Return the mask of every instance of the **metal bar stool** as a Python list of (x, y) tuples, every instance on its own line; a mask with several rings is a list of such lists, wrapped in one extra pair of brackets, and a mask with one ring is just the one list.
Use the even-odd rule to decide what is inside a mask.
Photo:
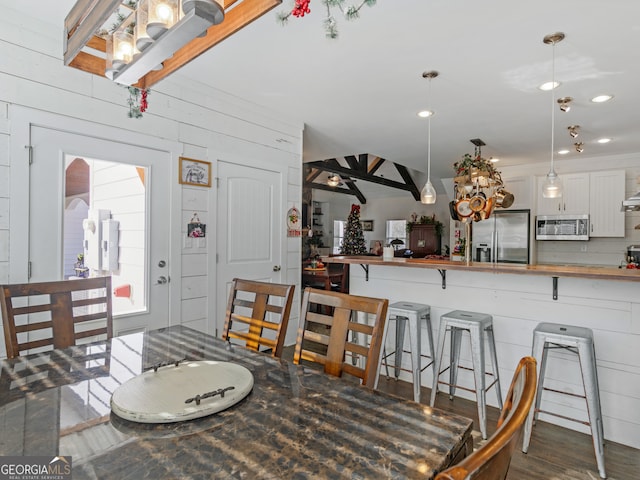
[[(538, 377), (538, 386), (535, 404), (530, 411), (524, 428), (523, 453), (527, 452), (530, 442), (532, 427), (540, 412), (583, 424), (590, 427), (592, 436), (598, 470), (601, 478), (606, 478), (604, 459), (604, 438), (602, 417), (597, 374), (593, 334), (591, 329), (580, 327), (549, 323), (539, 323), (534, 332), (532, 354), (540, 365)], [(584, 395), (576, 394), (544, 387), (544, 379), (548, 350), (558, 348), (563, 349), (578, 355), (584, 390)], [(589, 421), (584, 421), (540, 409), (543, 390), (551, 391), (562, 394), (585, 399)]]
[[(449, 385), (449, 395), (452, 400), (457, 387), (476, 394), (480, 430), (483, 439), (487, 439), (486, 420), (486, 393), (488, 389), (495, 385), (498, 403), (500, 410), (503, 408), (495, 343), (493, 332), (492, 316), (487, 314), (456, 310), (441, 316), (437, 354), (435, 359), (434, 374), (430, 405), (434, 406), (439, 384)], [(460, 349), (463, 331), (469, 332), (471, 343), (471, 353), (475, 383), (475, 389), (467, 388), (457, 384), (457, 378), (458, 368), (470, 369), (459, 365)], [(450, 365), (441, 371), (442, 358), (447, 330), (451, 332), (450, 349)], [(492, 366), (493, 372), (487, 372), (485, 365), (485, 341), (487, 339), (492, 359)], [(449, 383), (440, 380), (440, 375), (444, 372), (449, 368), (450, 378)], [(493, 381), (487, 387), (485, 376), (493, 376)]]
[[(414, 401), (420, 402), (421, 392), (421, 372), (433, 364), (434, 345), (429, 305), (400, 301), (388, 306), (388, 320), (396, 319), (396, 327), (395, 350), (387, 354), (385, 345), (390, 321), (386, 321), (383, 339), (383, 351), (379, 361), (378, 372), (381, 366), (383, 362), (386, 370), (386, 377), (389, 378), (388, 357), (394, 356), (393, 366), (396, 380), (398, 379), (401, 370), (413, 372), (413, 380)], [(421, 339), (420, 318), (426, 322), (430, 356), (422, 354), (421, 345)], [(405, 352), (411, 354), (411, 370), (402, 368), (402, 357)], [(410, 352), (404, 349), (404, 343), (405, 333), (407, 322), (409, 326)], [(429, 358), (430, 362), (423, 366), (421, 358)], [(377, 377), (373, 388), (377, 388), (379, 377)]]

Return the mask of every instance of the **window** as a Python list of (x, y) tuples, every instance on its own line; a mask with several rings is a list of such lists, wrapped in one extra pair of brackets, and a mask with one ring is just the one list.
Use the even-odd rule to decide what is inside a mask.
[(335, 254), (339, 254), (341, 245), (343, 240), (346, 226), (346, 221), (340, 220), (334, 220), (333, 225), (333, 230), (334, 234), (333, 238), (332, 253)]
[(407, 241), (407, 220), (387, 220), (386, 223), (386, 244), (391, 244), (391, 241), (397, 239), (401, 240), (404, 244), (404, 246), (400, 245), (394, 249), (403, 248), (408, 248)]

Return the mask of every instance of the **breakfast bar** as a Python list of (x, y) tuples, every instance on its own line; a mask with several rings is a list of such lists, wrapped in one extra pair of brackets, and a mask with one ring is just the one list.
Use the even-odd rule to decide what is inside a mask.
[[(472, 452), (471, 419), (369, 389), (353, 382), (240, 347), (232, 347), (228, 343), (184, 326), (174, 326), (164, 329), (115, 337), (109, 341), (2, 360), (0, 382), (0, 455), (71, 456), (73, 463), (73, 479), (125, 479), (156, 478), (205, 479), (214, 478), (399, 478), (427, 479)], [(216, 414), (193, 420), (172, 423), (146, 424), (123, 419), (112, 413), (110, 407), (111, 394), (123, 383), (155, 365), (161, 365), (158, 370), (179, 368), (171, 363), (187, 359), (235, 363), (249, 370), (254, 378), (253, 391), (237, 404)]]
[[(468, 310), (492, 315), (497, 349), (500, 377), (504, 379), (511, 378), (518, 359), (531, 353), (533, 331), (539, 322), (559, 323), (591, 328), (594, 332), (597, 364), (600, 387), (605, 438), (640, 449), (640, 355), (640, 270), (592, 266), (564, 265), (522, 265), (397, 258), (385, 262), (381, 257), (361, 256), (322, 257), (324, 262), (347, 263), (353, 265), (350, 271), (350, 294), (389, 298), (390, 302), (404, 301), (417, 302), (430, 305), (433, 329), (437, 329), (440, 316), (454, 310)], [(545, 385), (562, 387), (581, 392), (580, 364), (573, 356), (560, 353), (552, 353), (548, 364)], [(551, 393), (550, 400), (557, 403), (555, 409), (572, 418), (585, 418), (584, 399), (559, 399)], [(541, 419), (587, 433), (587, 426), (541, 414)], [(432, 385), (432, 369), (422, 371), (422, 385)], [(473, 385), (472, 373), (460, 371), (461, 381)], [(497, 407), (496, 394), (492, 391), (487, 394), (487, 403)], [(475, 401), (471, 393), (459, 389), (456, 394)], [(426, 333), (423, 329), (422, 345), (428, 345)], [(410, 376), (403, 372), (404, 378), (410, 382)], [(464, 355), (461, 362), (471, 362)], [(553, 362), (561, 356), (562, 362)]]

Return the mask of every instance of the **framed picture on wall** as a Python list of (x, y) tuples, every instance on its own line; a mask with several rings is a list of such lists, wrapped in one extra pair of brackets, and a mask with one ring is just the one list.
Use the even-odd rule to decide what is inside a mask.
[(179, 157), (179, 183), (181, 184), (206, 187), (211, 187), (211, 163), (209, 162), (182, 157)]
[(362, 220), (361, 222), (363, 231), (373, 231), (374, 227), (373, 229), (374, 221), (372, 220)]

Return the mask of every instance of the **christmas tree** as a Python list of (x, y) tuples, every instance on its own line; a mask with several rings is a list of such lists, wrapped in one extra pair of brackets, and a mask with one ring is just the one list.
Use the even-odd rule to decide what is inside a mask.
[(360, 222), (360, 206), (353, 203), (348, 219), (345, 234), (341, 246), (340, 253), (344, 255), (353, 255), (366, 254), (367, 250), (365, 242), (361, 223)]

